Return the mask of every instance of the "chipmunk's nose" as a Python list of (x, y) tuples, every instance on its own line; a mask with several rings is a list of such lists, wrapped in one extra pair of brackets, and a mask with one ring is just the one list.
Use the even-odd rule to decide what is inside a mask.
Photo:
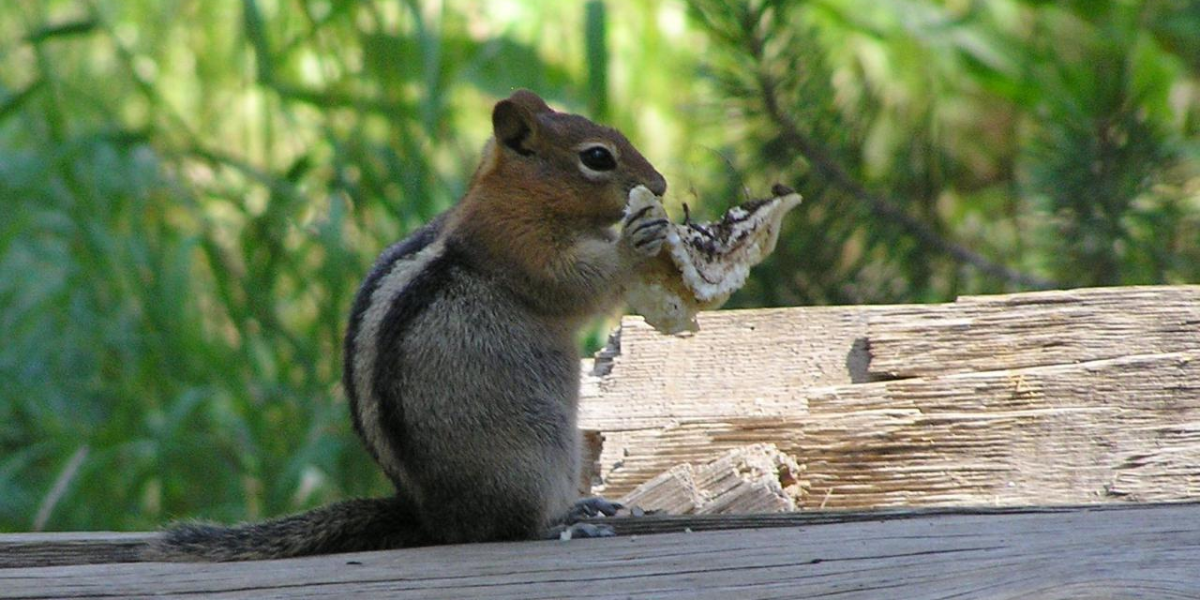
[(664, 177), (656, 171), (651, 178), (643, 184), (656, 196), (660, 196), (664, 195), (667, 189), (667, 183)]

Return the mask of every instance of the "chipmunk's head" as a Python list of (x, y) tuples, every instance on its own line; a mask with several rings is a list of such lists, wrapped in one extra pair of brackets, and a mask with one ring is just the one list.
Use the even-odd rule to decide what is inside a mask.
[(490, 185), (502, 185), (516, 192), (515, 196), (560, 219), (581, 220), (598, 224), (611, 224), (621, 218), (631, 188), (642, 184), (658, 196), (665, 193), (667, 183), (663, 177), (618, 130), (594, 123), (582, 116), (554, 111), (536, 94), (527, 90), (519, 90), (495, 105), (492, 116), (494, 136), (487, 149), (475, 181), (488, 178)]

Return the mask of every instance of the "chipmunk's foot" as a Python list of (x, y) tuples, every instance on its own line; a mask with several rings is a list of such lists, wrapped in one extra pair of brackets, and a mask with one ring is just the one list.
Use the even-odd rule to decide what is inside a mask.
[(616, 515), (621, 509), (626, 508), (622, 504), (605, 499), (601, 497), (587, 497), (579, 500), (569, 512), (566, 518), (566, 523), (571, 524), (602, 515), (611, 517)]

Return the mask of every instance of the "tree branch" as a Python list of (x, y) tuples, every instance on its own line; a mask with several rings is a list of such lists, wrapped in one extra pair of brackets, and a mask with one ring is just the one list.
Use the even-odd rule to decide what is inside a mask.
[(780, 106), (777, 93), (778, 83), (767, 74), (763, 62), (763, 41), (752, 32), (748, 32), (750, 51), (756, 62), (757, 80), (762, 101), (768, 117), (778, 128), (784, 142), (795, 149), (825, 178), (859, 201), (867, 203), (877, 216), (897, 223), (923, 244), (973, 267), (986, 274), (1027, 288), (1040, 289), (1053, 289), (1061, 286), (1052, 281), (1022, 272), (996, 262), (964, 246), (944, 238), (928, 225), (912, 217), (881, 195), (870, 191), (853, 177), (815, 142), (801, 131), (798, 125)]

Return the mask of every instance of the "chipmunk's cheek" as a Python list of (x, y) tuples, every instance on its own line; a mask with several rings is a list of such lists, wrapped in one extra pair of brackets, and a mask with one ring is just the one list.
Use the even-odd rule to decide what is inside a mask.
[(595, 214), (597, 223), (602, 224), (606, 227), (610, 226), (619, 225), (626, 213), (626, 208), (624, 204), (615, 204), (606, 198), (603, 201), (605, 207), (601, 208), (597, 207)]

